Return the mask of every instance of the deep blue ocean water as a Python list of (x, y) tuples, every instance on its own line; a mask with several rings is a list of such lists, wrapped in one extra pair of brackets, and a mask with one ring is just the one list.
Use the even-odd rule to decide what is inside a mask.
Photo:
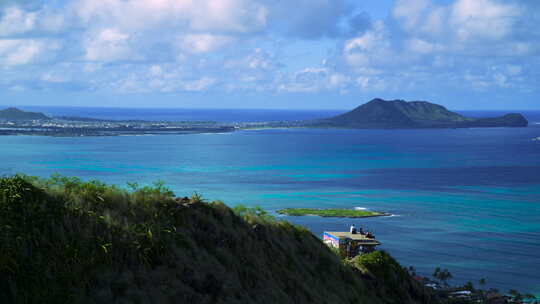
[[(488, 287), (513, 288), (540, 295), (540, 142), (532, 139), (540, 136), (540, 112), (524, 112), (532, 125), (527, 128), (495, 128), (408, 130), (287, 129), (243, 131), (225, 134), (208, 134), (64, 138), (28, 136), (0, 136), (0, 174), (26, 173), (45, 177), (55, 172), (89, 179), (94, 178), (117, 184), (136, 181), (142, 184), (162, 179), (179, 195), (190, 195), (197, 191), (209, 200), (220, 199), (229, 204), (259, 205), (270, 211), (285, 207), (358, 207), (390, 212), (396, 216), (353, 220), (315, 217), (283, 217), (292, 222), (306, 226), (318, 236), (325, 230), (345, 230), (352, 223), (374, 231), (383, 246), (405, 266), (414, 265), (421, 274), (430, 275), (435, 267), (448, 268), (454, 276), (453, 282), (458, 283), (486, 278)], [(306, 119), (332, 116), (340, 111), (187, 110), (141, 110), (80, 108), (46, 108), (44, 112), (53, 115), (73, 115), (123, 119), (174, 120), (194, 120), (249, 121)], [(499, 115), (499, 112), (464, 112), (471, 116)]]

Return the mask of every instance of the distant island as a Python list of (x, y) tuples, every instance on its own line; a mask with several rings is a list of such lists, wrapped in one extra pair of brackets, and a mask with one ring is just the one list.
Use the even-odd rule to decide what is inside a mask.
[(385, 100), (377, 98), (371, 101), (343, 114), (330, 118), (312, 121), (311, 126), (330, 127), (363, 128), (380, 128), (384, 129), (401, 128), (460, 128), (483, 127), (524, 127), (528, 126), (528, 122), (521, 114), (515, 113), (510, 113), (499, 117), (489, 118), (469, 118), (448, 110), (444, 106), (424, 101)]
[(182, 121), (177, 122), (165, 121), (121, 120), (106, 120), (94, 118), (69, 116), (49, 117), (43, 113), (33, 112), (28, 112), (12, 107), (0, 111), (0, 135), (34, 135), (57, 136), (106, 136), (129, 135), (176, 134), (211, 133), (221, 133), (242, 130), (269, 128), (336, 128), (369, 129), (402, 129), (447, 128), (498, 127), (528, 127), (528, 122), (520, 113), (510, 113), (499, 117), (487, 118), (470, 118), (448, 110), (443, 106), (424, 101), (385, 100), (377, 98), (350, 111), (334, 117), (312, 120), (279, 121), (265, 122), (242, 122)]
[(337, 208), (325, 209), (303, 208), (287, 208), (275, 211), (279, 214), (293, 216), (297, 216), (314, 215), (324, 217), (336, 217), (357, 218), (372, 217), (383, 216), (387, 216), (391, 214), (382, 212), (361, 210), (351, 209), (341, 209)]
[(13, 107), (2, 110), (0, 110), (0, 120), (20, 121), (21, 120), (50, 120), (50, 118), (44, 114), (43, 113), (22, 111), (22, 110)]

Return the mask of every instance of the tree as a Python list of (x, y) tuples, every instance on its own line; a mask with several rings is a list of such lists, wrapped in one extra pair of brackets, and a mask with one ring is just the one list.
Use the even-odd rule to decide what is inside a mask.
[(529, 301), (526, 302), (528, 303), (535, 304), (540, 303), (537, 300), (536, 296), (532, 294), (526, 294), (522, 296), (524, 297), (523, 298)]
[(485, 286), (486, 282), (486, 279), (485, 278), (481, 278), (479, 281), (479, 285), (484, 286)]
[(452, 274), (448, 271), (448, 269), (441, 270), (441, 269), (442, 268), (438, 267), (434, 270), (433, 276), (440, 281), (447, 287), (449, 286), (447, 282), (449, 279), (453, 278)]
[(416, 276), (416, 271), (415, 267), (411, 266), (408, 267), (408, 272), (409, 272), (411, 276)]
[(473, 283), (469, 281), (469, 282), (466, 283), (463, 287), (467, 290), (472, 292), (476, 291), (475, 290)]
[(521, 303), (521, 302), (523, 299), (523, 295), (516, 290), (514, 289), (510, 289), (508, 292), (512, 297), (515, 302)]
[(433, 275), (434, 278), (437, 278), (440, 271), (441, 271), (440, 267), (437, 267), (434, 272)]

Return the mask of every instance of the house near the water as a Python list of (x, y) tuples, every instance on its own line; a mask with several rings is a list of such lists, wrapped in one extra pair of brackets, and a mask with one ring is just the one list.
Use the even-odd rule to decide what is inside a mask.
[(374, 235), (370, 233), (333, 232), (325, 231), (323, 235), (323, 241), (329, 246), (338, 249), (341, 256), (351, 258), (357, 255), (374, 251), (376, 246), (380, 245), (381, 243), (375, 239)]

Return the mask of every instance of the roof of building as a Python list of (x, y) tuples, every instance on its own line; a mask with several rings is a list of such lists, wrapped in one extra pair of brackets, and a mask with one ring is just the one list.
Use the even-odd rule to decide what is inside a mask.
[(358, 241), (361, 243), (371, 245), (379, 245), (382, 244), (375, 239), (366, 237), (366, 235), (358, 233), (354, 234), (353, 234), (349, 232), (335, 232), (325, 231), (324, 233), (331, 237), (333, 237), (337, 239), (344, 238), (348, 238), (353, 240)]

